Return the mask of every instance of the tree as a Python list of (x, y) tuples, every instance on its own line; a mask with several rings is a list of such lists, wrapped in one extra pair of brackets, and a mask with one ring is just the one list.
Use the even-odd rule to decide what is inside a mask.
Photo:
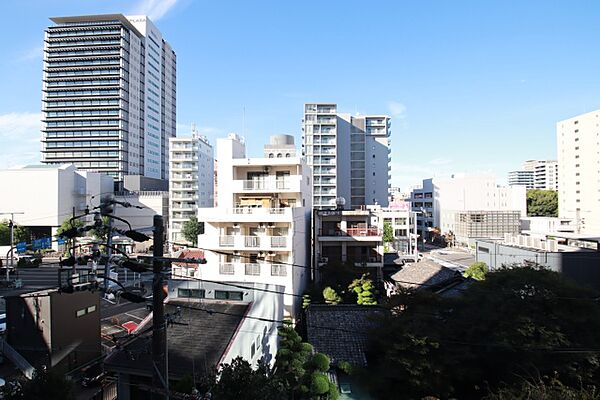
[(594, 386), (579, 387), (573, 388), (565, 385), (557, 379), (553, 378), (551, 379), (525, 380), (522, 383), (503, 387), (491, 393), (485, 397), (485, 400), (533, 400), (537, 399), (552, 400), (600, 400), (600, 390)]
[(8, 400), (74, 400), (73, 385), (69, 380), (65, 379), (64, 375), (52, 371), (36, 370), (32, 380), (26, 381), (21, 385), (14, 387), (5, 387), (4, 392), (4, 398)]
[(342, 299), (337, 293), (335, 290), (330, 287), (326, 287), (323, 291), (323, 297), (326, 303), (332, 305), (336, 305), (340, 303), (341, 303)]
[(283, 400), (288, 398), (283, 382), (261, 360), (256, 370), (252, 369), (251, 365), (241, 357), (236, 357), (230, 364), (226, 364), (221, 367), (219, 374), (219, 379), (213, 385), (211, 392), (215, 399), (231, 400), (248, 399), (279, 399)]
[(83, 220), (79, 219), (75, 219), (73, 220), (67, 219), (63, 221), (63, 222), (57, 230), (57, 235), (59, 235), (63, 232), (75, 227), (80, 228), (84, 226)]
[[(521, 267), (496, 271), (488, 273), (485, 280), (474, 283), (457, 297), (444, 297), (423, 291), (402, 293), (393, 299), (394, 312), (383, 317), (376, 330), (371, 332), (367, 357), (370, 373), (368, 383), (376, 396), (383, 398), (421, 398), (425, 396), (435, 396), (441, 398), (481, 398), (488, 394), (499, 390), (505, 385), (512, 386), (521, 382), (521, 377), (538, 376), (557, 376), (564, 385), (574, 389), (597, 384), (600, 373), (600, 359), (598, 353), (579, 350), (600, 348), (600, 303), (592, 300), (598, 298), (598, 292), (572, 284), (555, 272), (533, 267)], [(399, 387), (403, 388), (402, 397), (396, 392)]]
[(558, 214), (558, 192), (551, 190), (547, 190), (531, 189), (527, 191), (527, 216), (535, 216), (556, 217)]
[(389, 243), (392, 243), (394, 240), (394, 233), (392, 225), (390, 222), (384, 222), (383, 230), (383, 234), (384, 250), (386, 253), (389, 249)]
[[(26, 241), (24, 242), (28, 242), (30, 238), (30, 234), (27, 228), (20, 225), (15, 224), (13, 228), (14, 242), (16, 243)], [(10, 246), (10, 226), (8, 220), (0, 221), (0, 246)]]
[(321, 353), (314, 353), (311, 345), (303, 342), (299, 334), (290, 326), (284, 326), (279, 330), (280, 342), (280, 349), (277, 354), (276, 363), (277, 376), (281, 379), (287, 392), (288, 398), (301, 399), (321, 399), (336, 400), (339, 396), (337, 386), (330, 381), (326, 374), (330, 367), (330, 358)]
[(103, 215), (102, 220), (102, 225), (93, 229), (90, 231), (93, 237), (94, 237), (102, 243), (106, 243), (108, 238), (108, 233), (109, 217)]
[(360, 279), (355, 279), (348, 287), (349, 290), (353, 292), (357, 295), (357, 304), (362, 305), (376, 305), (377, 301), (374, 297), (373, 293), (374, 287), (372, 280), (368, 278), (368, 274), (363, 274)]
[(482, 262), (475, 262), (464, 271), (463, 276), (467, 278), (472, 278), (478, 280), (484, 280), (487, 273), (488, 273), (489, 269), (486, 263)]
[(192, 246), (196, 246), (199, 235), (204, 233), (204, 222), (199, 222), (195, 216), (192, 216), (189, 220), (184, 223), (181, 232), (183, 236), (187, 241), (192, 243)]

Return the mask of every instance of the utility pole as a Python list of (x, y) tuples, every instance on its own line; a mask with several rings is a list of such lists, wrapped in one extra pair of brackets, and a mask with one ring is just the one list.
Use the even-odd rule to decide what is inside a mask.
[(9, 222), (10, 234), (10, 268), (7, 265), (6, 270), (6, 280), (9, 281), (10, 279), (10, 270), (11, 269), (15, 270), (14, 269), (14, 215), (17, 214), (24, 214), (24, 212), (0, 212), (0, 215), (5, 214), (10, 214), (11, 218)]
[(152, 355), (153, 371), (152, 380), (153, 388), (162, 388), (157, 392), (153, 392), (152, 397), (153, 400), (161, 400), (168, 399), (169, 386), (168, 383), (168, 359), (166, 329), (166, 325), (164, 311), (164, 301), (165, 295), (163, 286), (162, 263), (160, 259), (163, 255), (163, 236), (164, 232), (163, 219), (161, 215), (155, 215), (153, 221), (153, 285), (153, 318)]

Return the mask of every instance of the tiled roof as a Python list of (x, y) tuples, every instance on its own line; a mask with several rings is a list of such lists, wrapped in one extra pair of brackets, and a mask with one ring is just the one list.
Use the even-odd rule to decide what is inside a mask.
[(360, 366), (366, 366), (366, 350), (368, 331), (376, 326), (378, 314), (386, 312), (381, 308), (370, 306), (346, 305), (311, 305), (307, 310), (307, 341), (314, 346), (315, 351), (323, 353), (329, 356), (334, 364), (342, 361), (346, 361), (353, 365)]
[(436, 263), (430, 260), (424, 259), (416, 263), (408, 263), (403, 266), (401, 270), (392, 275), (391, 279), (397, 282), (401, 286), (408, 289), (413, 289), (422, 290), (433, 289), (437, 286), (461, 276), (459, 272)]
[[(165, 306), (165, 314), (180, 315), (174, 318), (175, 323), (167, 328), (169, 376), (178, 379), (195, 371), (200, 374), (213, 368), (217, 365), (228, 346), (249, 305), (236, 303), (185, 301), (180, 300), (170, 300)], [(105, 362), (105, 369), (113, 371), (120, 371), (143, 376), (151, 376), (151, 333), (148, 333), (126, 347), (111, 354)], [(217, 312), (210, 315), (205, 312), (183, 308), (178, 309), (178, 305), (197, 307), (213, 310)], [(217, 314), (219, 312), (228, 313), (233, 315)]]
[[(203, 250), (195, 249), (184, 249), (178, 256), (177, 258), (198, 258), (196, 259), (204, 258), (204, 252)], [(184, 263), (172, 262), (176, 265), (182, 267), (198, 267), (198, 264), (194, 264)]]

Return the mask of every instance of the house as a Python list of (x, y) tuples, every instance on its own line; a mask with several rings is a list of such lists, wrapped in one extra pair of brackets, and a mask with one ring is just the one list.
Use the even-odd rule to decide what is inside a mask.
[(401, 270), (392, 275), (391, 279), (395, 287), (392, 288), (388, 287), (388, 296), (399, 289), (410, 290), (426, 290), (436, 292), (442, 291), (449, 288), (454, 285), (462, 282), (465, 279), (459, 271), (443, 266), (429, 259), (423, 259), (416, 263), (408, 263), (403, 266)]
[(307, 340), (313, 346), (315, 351), (328, 355), (331, 360), (332, 369), (329, 374), (332, 381), (337, 383), (341, 393), (340, 399), (345, 400), (356, 399), (367, 400), (372, 399), (363, 387), (350, 375), (343, 371), (340, 367), (343, 362), (355, 367), (367, 367), (367, 361), (366, 355), (368, 340), (368, 331), (377, 327), (377, 317), (383, 315), (386, 311), (380, 307), (339, 304), (341, 305), (310, 305), (306, 312)]
[[(167, 323), (168, 375), (170, 383), (174, 383), (188, 376), (197, 379), (240, 356), (255, 366), (262, 359), (272, 366), (278, 347), (277, 327), (283, 318), (283, 295), (281, 286), (250, 283), (240, 284), (235, 287), (217, 283), (207, 283), (195, 280), (171, 280), (168, 285), (169, 295), (165, 303), (165, 312)], [(147, 399), (152, 391), (151, 329), (153, 320), (149, 317), (137, 322), (131, 341), (111, 353), (105, 361), (105, 370), (118, 378), (118, 399)]]

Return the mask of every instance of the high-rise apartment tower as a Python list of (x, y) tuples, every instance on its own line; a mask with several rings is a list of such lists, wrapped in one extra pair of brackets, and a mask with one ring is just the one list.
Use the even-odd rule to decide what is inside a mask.
[(381, 115), (367, 115), (353, 116), (347, 113), (337, 113), (337, 104), (323, 103), (312, 103), (304, 105), (303, 133), (303, 154), (313, 170), (313, 206), (318, 209), (335, 208), (343, 203), (346, 209), (371, 204), (388, 205), (388, 191), (390, 184), (390, 146), (391, 121), (389, 116)]
[(79, 169), (103, 172), (115, 178), (117, 188), (121, 187), (124, 175), (141, 175), (153, 178), (168, 179), (168, 141), (176, 132), (176, 55), (152, 22), (145, 16), (124, 16), (120, 14), (97, 15), (50, 18), (55, 24), (46, 29), (43, 80), (43, 103), (42, 162), (49, 164), (74, 163)]

